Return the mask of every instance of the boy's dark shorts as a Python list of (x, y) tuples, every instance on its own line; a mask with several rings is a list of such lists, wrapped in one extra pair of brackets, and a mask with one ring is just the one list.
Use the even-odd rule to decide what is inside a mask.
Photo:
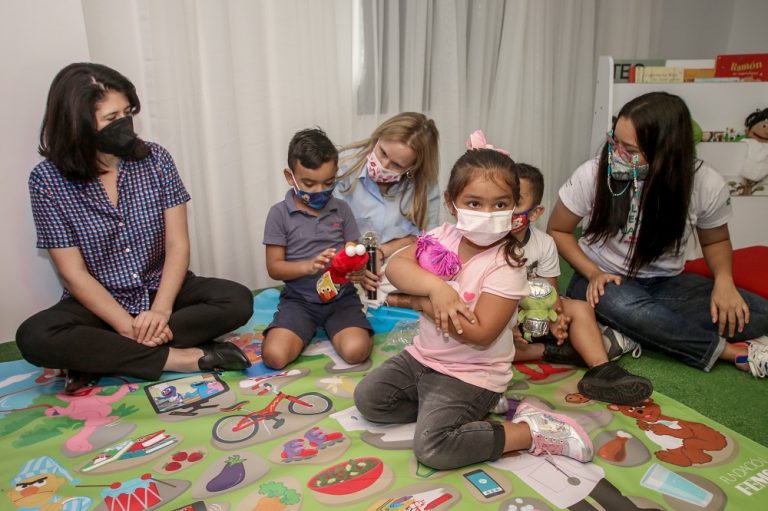
[(354, 289), (349, 289), (328, 303), (311, 303), (294, 293), (283, 291), (281, 293), (277, 311), (274, 315), (273, 320), (263, 332), (265, 336), (269, 330), (276, 327), (288, 329), (301, 338), (305, 346), (311, 341), (318, 327), (324, 327), (330, 340), (338, 333), (346, 328), (357, 327), (367, 330), (371, 336), (374, 332), (362, 309), (362, 303)]

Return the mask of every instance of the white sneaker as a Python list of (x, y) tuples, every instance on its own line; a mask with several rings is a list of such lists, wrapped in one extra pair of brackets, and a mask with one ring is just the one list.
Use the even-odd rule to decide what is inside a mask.
[(502, 394), (499, 399), (497, 403), (490, 411), (491, 413), (503, 415), (509, 410), (509, 403), (508, 399), (506, 395)]
[(593, 458), (594, 448), (589, 436), (581, 426), (573, 419), (565, 415), (538, 408), (528, 401), (523, 401), (518, 407), (512, 421), (513, 423), (526, 422), (531, 430), (532, 442), (529, 452), (534, 455), (560, 455), (567, 456), (581, 462), (588, 462)]
[(758, 341), (749, 342), (747, 362), (751, 373), (755, 378), (765, 378), (768, 374), (768, 345)]
[(610, 361), (614, 361), (619, 359), (624, 354), (631, 352), (633, 358), (639, 358), (642, 353), (642, 347), (635, 341), (614, 329), (605, 325), (599, 324), (602, 335), (604, 346), (607, 354)]

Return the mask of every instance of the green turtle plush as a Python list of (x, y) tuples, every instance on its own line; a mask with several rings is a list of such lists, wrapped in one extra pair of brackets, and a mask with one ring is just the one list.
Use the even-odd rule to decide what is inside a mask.
[(529, 281), (530, 290), (530, 294), (519, 302), (520, 310), (518, 314), (518, 320), (522, 327), (524, 338), (530, 343), (533, 337), (539, 337), (549, 333), (549, 323), (557, 320), (557, 314), (553, 307), (557, 300), (557, 293), (551, 284), (544, 279), (536, 278)]

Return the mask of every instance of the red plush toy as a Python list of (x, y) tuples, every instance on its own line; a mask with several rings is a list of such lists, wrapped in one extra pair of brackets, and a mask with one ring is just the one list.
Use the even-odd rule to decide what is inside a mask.
[(334, 256), (329, 267), (318, 280), (316, 285), (317, 291), (323, 302), (327, 302), (333, 299), (338, 293), (341, 286), (348, 282), (346, 275), (352, 272), (365, 268), (369, 258), (366, 249), (364, 245), (352, 242), (348, 242), (345, 246), (344, 250), (337, 252)]

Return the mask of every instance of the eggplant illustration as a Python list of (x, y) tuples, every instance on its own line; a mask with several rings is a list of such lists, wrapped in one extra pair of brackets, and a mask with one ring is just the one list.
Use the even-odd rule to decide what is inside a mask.
[(222, 470), (206, 484), (206, 490), (210, 492), (221, 492), (233, 488), (244, 480), (245, 476), (245, 468), (243, 463), (247, 460), (237, 455), (233, 455), (228, 457)]

